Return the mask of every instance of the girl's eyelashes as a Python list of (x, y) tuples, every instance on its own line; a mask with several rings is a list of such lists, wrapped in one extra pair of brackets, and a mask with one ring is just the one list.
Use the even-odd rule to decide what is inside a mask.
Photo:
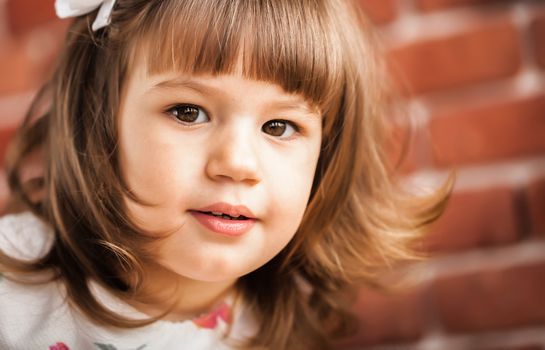
[(285, 120), (270, 120), (263, 125), (261, 129), (263, 132), (272, 136), (282, 138), (290, 138), (294, 134), (299, 131), (299, 128), (293, 123), (289, 121)]
[[(166, 112), (178, 122), (188, 126), (202, 124), (210, 121), (210, 118), (205, 110), (197, 105), (187, 104), (178, 104), (167, 109)], [(261, 128), (262, 132), (277, 138), (286, 139), (292, 137), (295, 133), (299, 132), (299, 127), (294, 123), (286, 120), (278, 119), (274, 119), (266, 122)]]
[(165, 111), (179, 122), (183, 124), (190, 125), (194, 125), (204, 123), (209, 121), (210, 119), (206, 112), (200, 107), (195, 105), (187, 104), (178, 104)]

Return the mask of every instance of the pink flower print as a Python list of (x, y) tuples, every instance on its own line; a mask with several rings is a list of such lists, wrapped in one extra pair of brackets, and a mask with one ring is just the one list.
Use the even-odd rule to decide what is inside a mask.
[(68, 346), (61, 342), (58, 342), (53, 345), (49, 346), (49, 350), (70, 350)]
[(226, 323), (230, 324), (232, 320), (232, 314), (230, 305), (224, 302), (217, 307), (212, 310), (211, 312), (198, 317), (192, 320), (195, 325), (202, 328), (213, 329), (217, 327), (218, 321), (220, 319)]

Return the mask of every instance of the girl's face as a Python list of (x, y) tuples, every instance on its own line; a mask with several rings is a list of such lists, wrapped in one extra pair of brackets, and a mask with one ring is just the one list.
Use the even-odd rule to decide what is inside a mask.
[[(161, 267), (181, 277), (196, 281), (221, 282), (231, 281), (260, 267), (276, 255), (292, 238), (300, 223), (308, 201), (320, 150), (322, 120), (319, 112), (313, 109), (301, 97), (287, 93), (275, 84), (245, 79), (239, 75), (202, 76), (171, 74), (148, 76), (144, 63), (136, 63), (124, 88), (118, 119), (120, 136), (119, 153), (123, 175), (130, 189), (142, 200), (155, 206), (145, 206), (126, 200), (130, 214), (143, 229), (155, 232), (170, 232), (169, 236), (153, 244), (152, 251)], [(235, 220), (211, 214), (244, 215)]]

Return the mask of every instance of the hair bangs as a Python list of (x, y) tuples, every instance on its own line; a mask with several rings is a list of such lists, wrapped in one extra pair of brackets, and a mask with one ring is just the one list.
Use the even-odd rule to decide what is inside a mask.
[(138, 54), (144, 55), (149, 74), (159, 74), (172, 71), (187, 74), (240, 74), (246, 78), (274, 83), (282, 87), (286, 92), (299, 94), (321, 110), (331, 100), (330, 91), (339, 91), (341, 67), (341, 51), (337, 33), (333, 29), (330, 9), (324, 9), (325, 4), (315, 1), (268, 0), (263, 1), (236, 0), (224, 2), (209, 0), (191, 0), (187, 1), (162, 1), (150, 6), (148, 14), (140, 29), (145, 45), (139, 46)]

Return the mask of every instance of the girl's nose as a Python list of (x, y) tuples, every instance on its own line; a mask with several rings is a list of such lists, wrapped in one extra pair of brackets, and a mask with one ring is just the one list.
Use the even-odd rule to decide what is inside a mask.
[(261, 175), (260, 159), (258, 155), (258, 148), (257, 141), (251, 132), (223, 130), (211, 141), (211, 149), (206, 166), (206, 172), (209, 177), (217, 181), (227, 181), (242, 182), (254, 185), (261, 181)]

